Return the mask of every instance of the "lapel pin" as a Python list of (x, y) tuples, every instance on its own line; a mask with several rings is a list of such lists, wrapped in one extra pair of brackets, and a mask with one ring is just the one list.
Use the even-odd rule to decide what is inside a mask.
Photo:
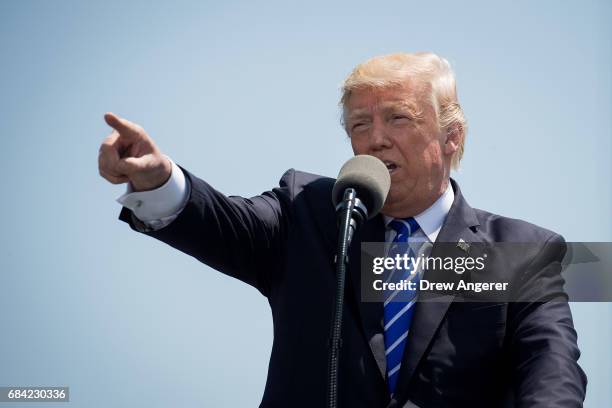
[(469, 252), (470, 244), (461, 238), (460, 238), (457, 244), (457, 248), (458, 247), (462, 250), (467, 253)]

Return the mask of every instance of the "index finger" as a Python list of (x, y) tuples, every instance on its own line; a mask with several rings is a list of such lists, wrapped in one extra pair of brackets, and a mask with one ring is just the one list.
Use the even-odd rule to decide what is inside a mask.
[(126, 119), (120, 117), (108, 111), (104, 116), (106, 123), (118, 132), (120, 136), (129, 136), (134, 135), (139, 133), (140, 127)]

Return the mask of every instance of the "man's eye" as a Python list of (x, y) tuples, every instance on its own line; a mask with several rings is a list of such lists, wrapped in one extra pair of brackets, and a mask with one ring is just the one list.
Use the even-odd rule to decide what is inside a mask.
[(352, 126), (352, 130), (359, 130), (364, 128), (365, 127), (365, 123), (357, 123)]
[(392, 118), (393, 121), (399, 121), (404, 120), (408, 121), (411, 119), (407, 116), (403, 115), (393, 115)]

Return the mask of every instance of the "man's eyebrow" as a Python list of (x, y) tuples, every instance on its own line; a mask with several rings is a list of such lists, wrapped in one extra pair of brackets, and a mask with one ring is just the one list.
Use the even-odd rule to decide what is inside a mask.
[[(384, 103), (381, 105), (380, 110), (386, 113), (390, 111), (397, 110), (407, 111), (412, 116), (416, 119), (423, 119), (423, 110), (418, 108), (418, 104), (412, 101), (406, 100), (398, 100)], [(351, 111), (347, 117), (347, 121), (350, 121), (363, 118), (367, 118), (371, 116), (371, 112), (370, 108), (358, 108)]]
[(386, 112), (391, 111), (398, 109), (408, 111), (411, 115), (417, 119), (423, 119), (423, 110), (419, 108), (417, 104), (411, 101), (405, 100), (397, 101), (386, 103), (382, 106), (382, 110)]
[(348, 120), (353, 120), (359, 118), (366, 117), (370, 116), (370, 110), (368, 109), (358, 109), (351, 111), (351, 112), (347, 117)]

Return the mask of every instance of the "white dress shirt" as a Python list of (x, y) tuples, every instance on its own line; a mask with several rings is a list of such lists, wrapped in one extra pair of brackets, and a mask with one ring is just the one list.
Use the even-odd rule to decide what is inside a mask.
[[(410, 236), (410, 242), (429, 242), (433, 244), (436, 240), (438, 235), (454, 201), (454, 192), (449, 182), (446, 190), (431, 206), (419, 214), (413, 217), (421, 228)], [(389, 227), (389, 224), (394, 218), (385, 215), (384, 219), (386, 227), (385, 242), (392, 242), (396, 234), (395, 230)]]
[(169, 158), (172, 166), (171, 176), (164, 184), (157, 189), (139, 192), (134, 192), (132, 186), (128, 183), (127, 192), (116, 199), (119, 203), (132, 211), (136, 217), (152, 230), (158, 230), (168, 225), (177, 218), (185, 206), (188, 200), (190, 192), (190, 185), (181, 169)]
[[(454, 200), (454, 192), (449, 182), (446, 190), (431, 206), (419, 214), (413, 217), (420, 227), (417, 231), (412, 233), (408, 240), (410, 248), (414, 251), (414, 256), (423, 256), (428, 257), (451, 207)], [(386, 228), (385, 235), (385, 253), (387, 257), (397, 232), (389, 226), (390, 222), (396, 218), (383, 215)], [(413, 281), (421, 279), (424, 273), (422, 265), (418, 269), (411, 273), (409, 280)], [(395, 271), (389, 274), (385, 279), (386, 282), (392, 281)], [(389, 297), (385, 303), (402, 291), (398, 289)]]

